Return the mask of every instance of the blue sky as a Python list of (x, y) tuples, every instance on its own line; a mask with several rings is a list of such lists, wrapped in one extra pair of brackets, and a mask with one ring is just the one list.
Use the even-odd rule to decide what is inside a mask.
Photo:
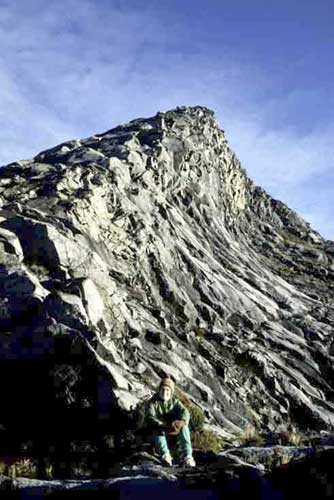
[(84, 138), (140, 116), (148, 116), (182, 105), (205, 105), (213, 110), (231, 145), (251, 178), (273, 196), (294, 209), (327, 239), (334, 239), (334, 89), (334, 0), (43, 0), (0, 0), (0, 164), (34, 156), (40, 151), (72, 138)]

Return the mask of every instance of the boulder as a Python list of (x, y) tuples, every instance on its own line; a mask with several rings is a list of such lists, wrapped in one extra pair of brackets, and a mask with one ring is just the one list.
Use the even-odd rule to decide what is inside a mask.
[(42, 287), (38, 279), (24, 266), (20, 269), (13, 269), (2, 264), (0, 267), (0, 292), (3, 297), (12, 298), (19, 298), (17, 299), (35, 297), (42, 300), (48, 295), (48, 291)]
[(72, 328), (80, 330), (89, 324), (89, 319), (81, 299), (75, 295), (57, 291), (49, 294), (45, 302), (45, 307), (48, 314), (59, 322), (64, 324)]
[(17, 258), (20, 263), (23, 259), (23, 253), (21, 245), (19, 240), (16, 235), (12, 232), (3, 228), (0, 228), (0, 252), (5, 252), (10, 254), (14, 254)]
[(91, 323), (96, 326), (103, 317), (104, 308), (104, 304), (97, 288), (93, 281), (89, 279), (86, 279), (82, 281), (80, 288), (82, 292), (82, 301), (84, 305), (88, 317)]

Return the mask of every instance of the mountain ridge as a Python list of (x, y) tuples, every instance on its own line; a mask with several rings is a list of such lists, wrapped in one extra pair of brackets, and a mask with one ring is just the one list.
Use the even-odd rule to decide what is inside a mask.
[[(85, 139), (68, 141), (38, 154), (32, 159), (10, 164), (0, 169), (0, 205), (1, 297), (8, 310), (2, 330), (11, 331), (12, 343), (1, 343), (1, 360), (9, 356), (19, 359), (23, 355), (17, 339), (30, 338), (31, 347), (24, 354), (34, 360), (38, 343), (39, 355), (53, 352), (55, 339), (82, 341), (99, 366), (104, 366), (112, 404), (126, 411), (152, 392), (163, 374), (171, 373), (184, 392), (206, 413), (208, 426), (219, 427), (223, 434), (239, 434), (249, 423), (266, 432), (290, 423), (311, 429), (333, 428), (334, 414), (332, 351), (334, 304), (332, 298), (334, 271), (334, 243), (324, 239), (293, 211), (251, 181), (230, 147), (211, 110), (196, 106), (178, 108), (147, 118), (140, 118)], [(70, 386), (62, 374), (52, 374), (64, 384), (64, 407), (81, 407), (92, 395), (81, 396), (79, 378)]]

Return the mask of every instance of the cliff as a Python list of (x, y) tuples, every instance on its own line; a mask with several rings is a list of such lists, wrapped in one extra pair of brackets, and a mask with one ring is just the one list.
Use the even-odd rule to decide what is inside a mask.
[[(30, 426), (43, 426), (66, 408), (73, 416), (72, 430), (76, 428), (80, 412), (103, 423), (107, 421), (110, 409), (127, 411), (154, 391), (161, 375), (170, 373), (187, 396), (206, 413), (207, 426), (226, 437), (236, 435), (250, 424), (265, 432), (290, 422), (304, 429), (330, 429), (334, 423), (333, 363), (334, 275), (334, 242), (324, 240), (309, 225), (281, 202), (273, 199), (248, 178), (210, 110), (199, 106), (178, 108), (149, 118), (141, 118), (82, 140), (72, 140), (37, 155), (34, 159), (21, 161), (0, 168), (0, 322), (1, 332), (0, 353), (3, 388), (3, 424), (28, 435)], [(69, 425), (69, 418), (57, 420), (57, 436)], [(48, 424), (44, 432), (51, 434), (56, 427)], [(24, 431), (20, 417), (25, 410)]]

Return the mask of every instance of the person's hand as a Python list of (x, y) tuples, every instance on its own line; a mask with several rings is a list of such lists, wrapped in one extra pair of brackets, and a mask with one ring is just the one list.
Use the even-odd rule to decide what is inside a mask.
[(171, 424), (168, 430), (168, 435), (178, 435), (180, 431), (186, 424), (187, 423), (183, 420), (174, 420)]

